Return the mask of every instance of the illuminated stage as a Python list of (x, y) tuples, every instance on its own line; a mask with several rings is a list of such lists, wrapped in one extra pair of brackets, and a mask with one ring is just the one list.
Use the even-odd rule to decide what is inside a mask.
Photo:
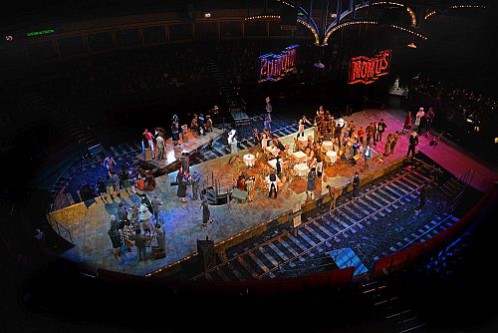
[[(140, 276), (144, 276), (167, 270), (195, 255), (197, 250), (196, 241), (208, 237), (215, 242), (215, 248), (222, 248), (234, 245), (252, 235), (255, 230), (265, 228), (267, 223), (274, 223), (294, 209), (296, 205), (311, 207), (313, 201), (306, 198), (306, 179), (297, 177), (285, 183), (279, 191), (277, 199), (268, 199), (267, 185), (256, 191), (253, 202), (237, 203), (233, 201), (229, 204), (210, 206), (211, 216), (214, 222), (206, 226), (201, 225), (202, 214), (200, 201), (191, 200), (191, 188), (187, 192), (187, 203), (182, 203), (176, 195), (177, 187), (169, 184), (175, 181), (176, 171), (163, 176), (156, 178), (157, 187), (150, 195), (157, 195), (163, 203), (161, 207), (161, 217), (166, 236), (166, 258), (139, 262), (136, 250), (124, 254), (122, 261), (113, 258), (111, 243), (107, 234), (110, 224), (110, 214), (117, 215), (118, 203), (123, 202), (127, 207), (140, 202), (139, 196), (121, 191), (121, 198), (117, 198), (111, 203), (104, 203), (100, 197), (91, 202), (81, 203), (51, 213), (49, 217), (69, 229), (75, 246), (64, 253), (63, 257), (80, 263), (88, 269), (94, 271), (102, 269)], [(320, 200), (326, 193), (326, 185), (329, 184), (340, 190), (349, 185), (356, 170), (363, 181), (370, 181), (380, 177), (401, 166), (406, 159), (408, 136), (401, 135), (393, 155), (384, 157), (384, 162), (372, 160), (365, 171), (363, 159), (353, 166), (341, 161), (332, 166), (325, 166), (323, 180), (317, 182), (314, 201)], [(210, 186), (212, 179), (217, 180), (219, 189), (223, 191), (231, 187), (241, 170), (246, 170), (242, 157), (248, 151), (242, 150), (238, 161), (228, 163), (233, 156), (229, 155), (194, 166), (190, 169), (199, 171)], [(402, 128), (404, 119), (404, 111), (365, 110), (344, 119), (348, 121), (353, 119), (358, 127), (383, 118), (387, 125), (386, 134)], [(420, 136), (419, 149), (436, 160), (443, 158), (451, 158), (452, 162), (439, 162), (447, 164), (449, 171), (460, 177), (462, 163), (453, 163), (454, 159), (469, 158), (441, 142), (436, 148), (429, 146), (429, 139)], [(487, 186), (490, 179), (496, 179), (496, 174), (474, 162), (473, 166), (480, 169), (481, 179), (476, 178), (473, 185), (480, 189)], [(292, 145), (296, 133), (280, 138), (282, 143)], [(261, 173), (261, 166), (257, 164), (247, 173), (257, 175)], [(384, 141), (373, 147), (382, 154)], [(306, 135), (311, 135), (311, 129), (306, 129)]]

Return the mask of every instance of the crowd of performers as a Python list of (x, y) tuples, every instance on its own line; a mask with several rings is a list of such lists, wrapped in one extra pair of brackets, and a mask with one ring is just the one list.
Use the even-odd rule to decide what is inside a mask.
[[(298, 131), (293, 144), (283, 144), (278, 137), (273, 135), (265, 119), (264, 131), (253, 129), (253, 138), (259, 145), (262, 154), (258, 154), (258, 159), (263, 158), (267, 176), (263, 180), (256, 178), (257, 188), (263, 181), (267, 183), (268, 197), (276, 198), (280, 187), (287, 180), (304, 176), (297, 174), (293, 167), (303, 161), (298, 161), (294, 153), (301, 151), (305, 156), (305, 161), (307, 168), (307, 197), (313, 198), (318, 179), (322, 177), (324, 170), (324, 166), (334, 164), (336, 159), (353, 166), (362, 163), (364, 171), (372, 161), (383, 162), (383, 158), (394, 153), (399, 137), (412, 128), (412, 122), (411, 118), (407, 120), (403, 129), (388, 132), (389, 125), (385, 123), (384, 119), (370, 123), (365, 127), (356, 125), (354, 120), (347, 121), (341, 117), (335, 118), (320, 105), (313, 119), (309, 120), (304, 114), (298, 121)], [(414, 156), (419, 134), (427, 134), (435, 114), (431, 107), (426, 115), (421, 107), (413, 124), (415, 130), (410, 133), (407, 155)], [(235, 186), (239, 189), (248, 192), (249, 201), (253, 201), (254, 193), (254, 177), (248, 177), (246, 172), (242, 171), (237, 180)], [(306, 124), (312, 128), (313, 134), (305, 137)], [(336, 153), (333, 159), (326, 152), (331, 150)], [(270, 168), (267, 162), (271, 160), (275, 161)], [(270, 118), (271, 107), (267, 114), (267, 118)], [(328, 147), (323, 146), (324, 142), (328, 142)], [(232, 153), (238, 153), (238, 151), (232, 149)]]
[[(166, 129), (157, 126), (154, 130), (154, 134), (146, 128), (142, 134), (143, 135), (142, 146), (142, 150), (145, 151), (145, 146), (150, 150), (152, 159), (163, 160), (166, 158)], [(194, 113), (190, 126), (190, 131), (195, 132), (199, 135), (205, 135), (213, 130), (213, 122), (209, 114), (205, 116), (202, 112), (198, 115)], [(180, 140), (185, 141), (188, 134), (186, 131), (188, 130), (186, 125), (180, 126), (179, 116), (175, 114), (172, 118), (171, 123), (171, 132), (173, 144), (175, 147), (180, 145)]]

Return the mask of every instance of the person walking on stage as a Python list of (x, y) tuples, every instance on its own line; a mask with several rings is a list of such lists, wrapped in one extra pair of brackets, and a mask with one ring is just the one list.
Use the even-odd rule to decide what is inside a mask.
[(406, 157), (408, 157), (411, 151), (412, 154), (412, 158), (414, 157), (415, 153), (415, 149), (419, 142), (418, 136), (416, 131), (413, 131), (409, 139), (409, 146)]

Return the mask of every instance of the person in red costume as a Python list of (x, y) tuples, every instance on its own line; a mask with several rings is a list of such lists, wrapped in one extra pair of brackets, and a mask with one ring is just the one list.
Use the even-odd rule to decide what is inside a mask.
[(154, 138), (153, 134), (146, 128), (143, 133), (144, 138), (147, 142), (150, 149), (152, 158), (154, 159), (155, 157), (154, 146), (154, 142), (153, 138)]

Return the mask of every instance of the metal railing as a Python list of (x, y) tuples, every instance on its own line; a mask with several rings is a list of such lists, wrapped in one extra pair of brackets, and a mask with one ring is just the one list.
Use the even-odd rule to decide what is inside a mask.
[[(52, 227), (59, 235), (60, 236), (65, 239), (69, 239), (72, 244), (74, 244), (73, 238), (71, 233), (70, 228), (67, 227), (61, 224), (55, 219), (51, 217), (50, 212), (47, 212), (46, 217), (48, 222)], [(64, 236), (61, 232), (61, 230), (66, 233), (67, 237)]]

